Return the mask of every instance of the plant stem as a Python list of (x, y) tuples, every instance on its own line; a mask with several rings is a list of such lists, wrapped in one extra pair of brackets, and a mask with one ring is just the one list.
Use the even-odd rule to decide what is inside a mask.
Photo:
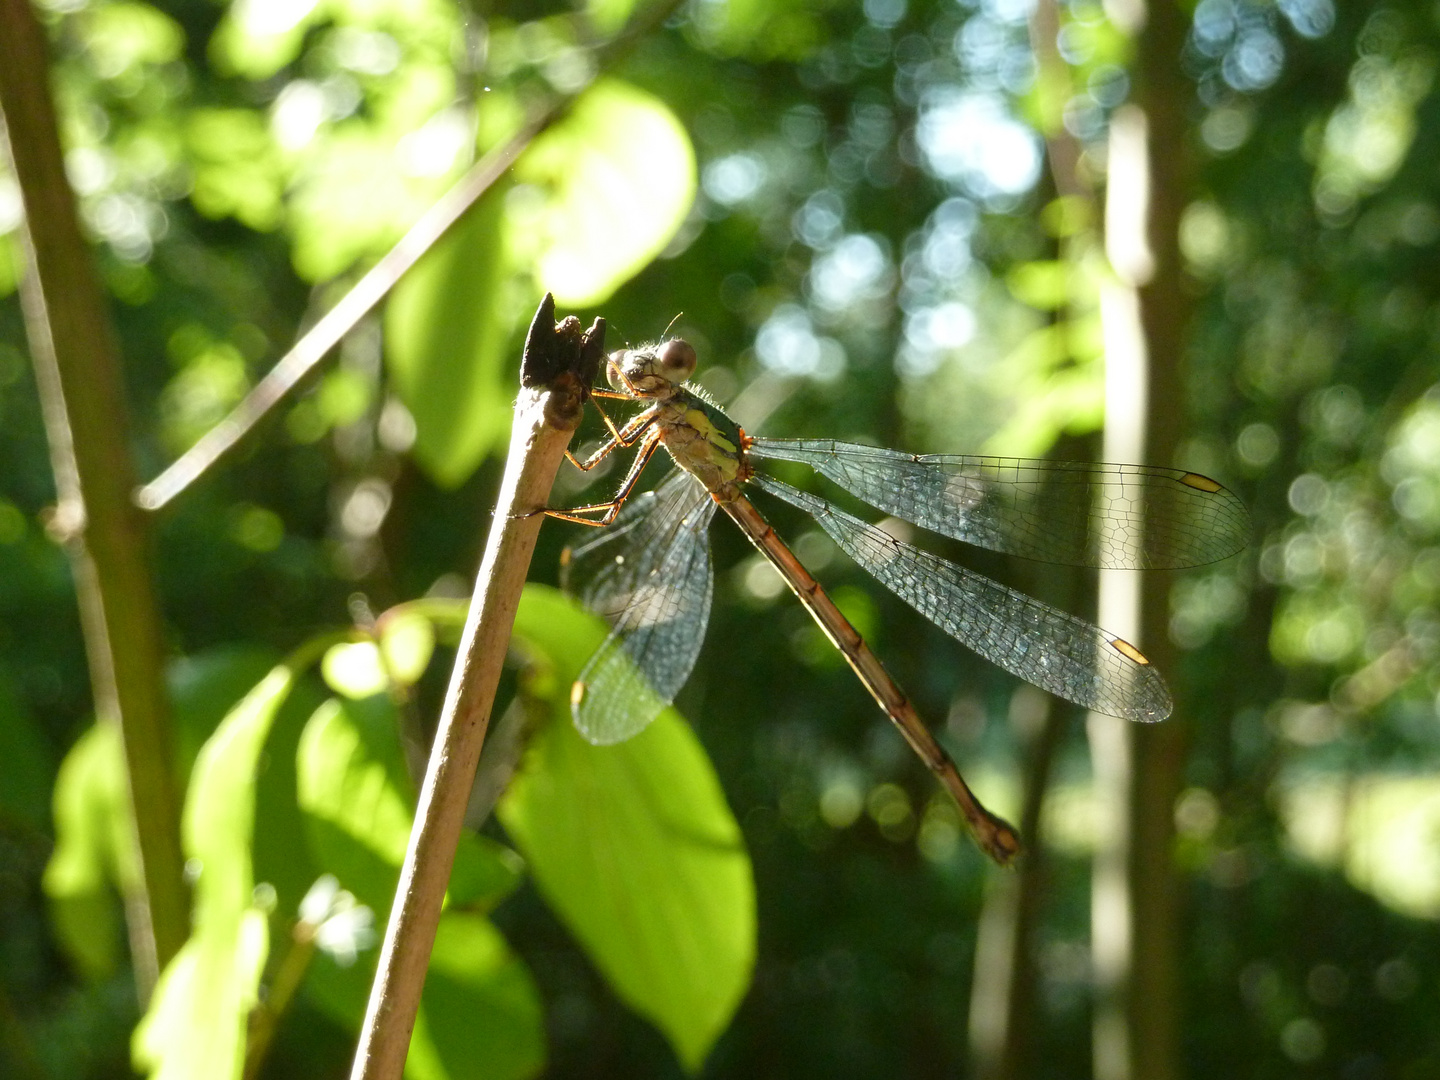
[(389, 1080), (402, 1074), (440, 913), (517, 608), (552, 483), (580, 417), (597, 368), (604, 331), (602, 319), (582, 338), (574, 317), (555, 327), (553, 300), (547, 295), (536, 315), (527, 343), (507, 465), (432, 751), (351, 1074), (353, 1080)]
[(127, 898), (127, 921), (140, 998), (146, 999), (158, 973), (184, 942), (188, 931), (188, 901), (183, 880), (168, 703), (164, 685), (161, 621), (152, 582), (147, 524), (131, 501), (134, 479), (124, 406), (126, 395), (108, 304), (80, 229), (73, 195), (66, 179), (54, 108), (48, 89), (50, 74), (44, 33), (27, 0), (0, 0), (0, 98), (12, 166), (19, 182), (26, 218), (22, 236), (27, 270), (19, 288), (59, 500), (48, 527), (69, 553), (78, 595), (97, 718), (121, 726), (141, 875)]

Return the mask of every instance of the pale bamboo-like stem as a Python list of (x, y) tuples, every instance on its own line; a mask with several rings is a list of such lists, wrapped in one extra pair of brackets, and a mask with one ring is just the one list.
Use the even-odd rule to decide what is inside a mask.
[(506, 470), (426, 774), (351, 1074), (353, 1080), (397, 1080), (402, 1075), (445, 893), (520, 596), (541, 524), (550, 489), (581, 415), (603, 346), (603, 322), (599, 321), (581, 342), (578, 322), (571, 317), (560, 327), (558, 360), (531, 363), (538, 333), (556, 339), (551, 298), (547, 296), (530, 331)]
[(137, 986), (144, 1001), (159, 972), (186, 940), (189, 918), (179, 835), (179, 798), (174, 775), (168, 701), (163, 680), (164, 647), (159, 605), (153, 584), (147, 523), (129, 500), (134, 481), (120, 354), (109, 316), (109, 300), (100, 284), (66, 176), (54, 108), (49, 92), (50, 71), (44, 32), (27, 0), (0, 0), (0, 101), (9, 156), (20, 187), (26, 219), (21, 232), (26, 268), (19, 288), (58, 497), (48, 531), (66, 547), (74, 574), (97, 720), (120, 725), (134, 835), (140, 863), (139, 881), (125, 883), (127, 923)]

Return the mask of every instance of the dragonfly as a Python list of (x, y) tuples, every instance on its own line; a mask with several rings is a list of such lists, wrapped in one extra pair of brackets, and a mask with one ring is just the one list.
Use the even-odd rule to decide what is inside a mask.
[[(697, 352), (681, 337), (610, 353), (605, 368), (609, 388), (591, 390), (610, 437), (576, 466), (589, 472), (620, 448), (633, 448), (634, 457), (613, 499), (544, 514), (604, 529), (597, 537), (566, 549), (562, 557), (564, 585), (610, 624), (610, 633), (571, 686), (572, 717), (580, 733), (593, 744), (614, 744), (638, 734), (669, 705), (689, 677), (701, 649), (714, 589), (707, 529), (717, 509), (724, 511), (779, 573), (926, 766), (953, 797), (978, 847), (1003, 866), (1014, 860), (1023, 847), (1014, 827), (982, 805), (906, 695), (840, 609), (742, 492), (750, 484), (807, 513), (850, 558), (957, 641), (1021, 679), (1090, 710), (1142, 722), (1163, 721), (1173, 708), (1164, 680), (1137, 648), (1120, 637), (921, 548), (757, 469), (765, 461), (801, 463), (883, 513), (928, 530), (991, 550), (1048, 562), (1107, 568), (1178, 568), (1217, 562), (1243, 549), (1250, 536), (1249, 514), (1235, 494), (1207, 476), (1170, 468), (905, 452), (825, 439), (775, 439), (750, 436), (690, 380)], [(648, 493), (634, 494), (643, 470), (662, 444), (678, 468)], [(626, 401), (644, 408), (618, 427), (597, 400)]]

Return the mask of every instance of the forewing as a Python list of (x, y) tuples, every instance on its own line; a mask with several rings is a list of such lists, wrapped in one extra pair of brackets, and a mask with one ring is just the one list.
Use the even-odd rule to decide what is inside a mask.
[(678, 470), (653, 491), (631, 497), (614, 523), (588, 542), (566, 551), (563, 576), (564, 587), (611, 624), (611, 634), (582, 670), (572, 691), (572, 713), (578, 730), (593, 744), (621, 743), (641, 731), (670, 704), (690, 674), (701, 647), (710, 608), (713, 580), (706, 530), (716, 506), (706, 490), (690, 475)]
[(1053, 563), (1120, 569), (1159, 569), (1203, 565), (1231, 556), (1249, 543), (1252, 531), (1248, 513), (1236, 495), (1207, 477), (1174, 469), (1141, 466), (956, 455), (920, 455), (829, 440), (776, 440), (760, 438), (748, 448), (752, 458), (803, 462), (875, 508), (933, 531), (992, 550)]
[(812, 515), (829, 536), (861, 566), (927, 618), (976, 653), (1022, 679), (1070, 701), (1099, 712), (1138, 721), (1159, 721), (1170, 715), (1172, 704), (1162, 678), (1131, 645), (1102, 629), (898, 539), (831, 506), (823, 500), (768, 477), (755, 476), (754, 483)]

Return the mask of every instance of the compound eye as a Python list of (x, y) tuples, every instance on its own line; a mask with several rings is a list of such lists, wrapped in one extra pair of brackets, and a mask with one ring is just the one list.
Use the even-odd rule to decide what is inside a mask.
[(659, 359), (662, 373), (667, 380), (675, 383), (682, 382), (692, 374), (697, 362), (695, 350), (688, 342), (680, 338), (672, 338), (663, 343), (659, 350)]

